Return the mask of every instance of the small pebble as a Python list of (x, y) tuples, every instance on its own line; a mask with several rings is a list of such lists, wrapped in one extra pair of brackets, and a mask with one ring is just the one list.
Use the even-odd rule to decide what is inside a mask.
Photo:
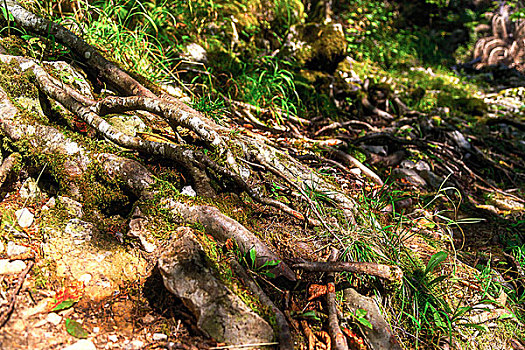
[(49, 313), (46, 318), (47, 322), (48, 322), (56, 326), (60, 324), (62, 320), (62, 317), (56, 313), (52, 312), (53, 313)]
[(34, 216), (27, 208), (23, 208), (23, 209), (18, 210), (15, 212), (16, 218), (17, 216), (19, 226), (23, 228), (27, 228), (31, 226), (34, 220)]
[(118, 337), (115, 335), (109, 335), (108, 338), (109, 341), (114, 342), (118, 342)]
[(29, 251), (29, 248), (24, 246), (18, 245), (12, 241), (9, 241), (7, 245), (7, 249), (6, 252), (8, 257), (18, 256), (24, 254)]
[(82, 339), (73, 344), (66, 347), (62, 348), (62, 350), (96, 350), (96, 348), (92, 341), (86, 339)]
[(168, 338), (168, 336), (162, 333), (154, 333), (152, 339), (155, 341), (166, 341)]
[(7, 274), (18, 274), (25, 270), (26, 266), (27, 266), (25, 262), (20, 260), (10, 261), (7, 259), (1, 259), (0, 262), (0, 275)]

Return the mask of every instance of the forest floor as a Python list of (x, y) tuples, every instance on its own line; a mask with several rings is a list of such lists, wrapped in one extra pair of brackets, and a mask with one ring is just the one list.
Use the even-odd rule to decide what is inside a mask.
[[(277, 6), (256, 17), (262, 1), (246, 1), (248, 11), (196, 2), (195, 8), (137, 2), (101, 2), (97, 7), (78, 1), (60, 2), (64, 8), (47, 1), (4, 1), (0, 46), (0, 349), (181, 349), (238, 348), (357, 349), (525, 349), (525, 293), (524, 190), (525, 164), (524, 75), (501, 65), (474, 69), (469, 65), (450, 67), (426, 65), (412, 56), (349, 55), (359, 45), (350, 38), (353, 29), (370, 26), (370, 37), (384, 35), (369, 22), (388, 7), (344, 7), (334, 21), (308, 21), (300, 2), (288, 1), (288, 17)], [(170, 55), (169, 43), (177, 46), (176, 59)], [(271, 28), (287, 25), (285, 33)]]

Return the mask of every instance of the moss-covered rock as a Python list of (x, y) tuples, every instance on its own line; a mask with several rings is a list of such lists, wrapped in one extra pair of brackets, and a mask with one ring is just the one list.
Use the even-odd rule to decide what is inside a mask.
[(339, 63), (346, 57), (347, 49), (347, 43), (341, 26), (336, 24), (325, 24), (309, 23), (307, 24), (295, 26), (288, 37), (287, 48), (294, 56), (299, 63), (309, 69), (331, 73), (335, 71)]

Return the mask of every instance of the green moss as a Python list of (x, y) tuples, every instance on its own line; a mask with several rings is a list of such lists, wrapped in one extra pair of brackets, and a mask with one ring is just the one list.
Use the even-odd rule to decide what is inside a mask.
[(343, 33), (339, 28), (331, 24), (325, 25), (321, 25), (313, 23), (298, 27), (299, 35), (299, 39), (307, 44), (295, 55), (300, 65), (311, 69), (330, 72), (334, 72), (338, 65), (346, 56), (346, 51), (347, 43)]
[(38, 99), (38, 91), (32, 81), (34, 76), (31, 70), (27, 70), (26, 72), (20, 73), (19, 64), (14, 60), (10, 63), (0, 62), (0, 84), (9, 95), (11, 98), (26, 97), (34, 99)]
[(0, 38), (0, 46), (7, 50), (6, 54), (14, 56), (28, 56), (27, 47), (27, 42), (15, 35), (11, 35), (4, 38)]

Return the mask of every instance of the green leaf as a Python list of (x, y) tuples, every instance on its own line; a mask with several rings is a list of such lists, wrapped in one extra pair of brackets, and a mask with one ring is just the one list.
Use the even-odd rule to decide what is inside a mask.
[(88, 337), (88, 332), (84, 329), (80, 323), (74, 320), (67, 318), (65, 321), (66, 329), (68, 333), (74, 337), (82, 339), (84, 339)]
[(51, 311), (57, 311), (66, 309), (70, 307), (75, 304), (78, 300), (74, 299), (67, 299), (69, 300), (65, 300), (53, 308)]
[(435, 253), (430, 259), (425, 270), (425, 274), (432, 273), (435, 268), (445, 260), (448, 256), (447, 252), (442, 251), (441, 252)]
[(320, 321), (320, 319), (317, 315), (315, 310), (312, 310), (305, 312), (296, 316), (303, 318), (307, 318), (315, 320)]
[(251, 261), (252, 264), (255, 265), (256, 259), (257, 254), (255, 248), (251, 248), (249, 252), (250, 257)]
[(367, 310), (361, 309), (357, 309), (355, 312), (355, 316), (358, 318), (362, 318), (366, 316), (367, 314)]
[(362, 325), (370, 329), (373, 329), (373, 327), (371, 323), (365, 318), (357, 318), (357, 321)]

